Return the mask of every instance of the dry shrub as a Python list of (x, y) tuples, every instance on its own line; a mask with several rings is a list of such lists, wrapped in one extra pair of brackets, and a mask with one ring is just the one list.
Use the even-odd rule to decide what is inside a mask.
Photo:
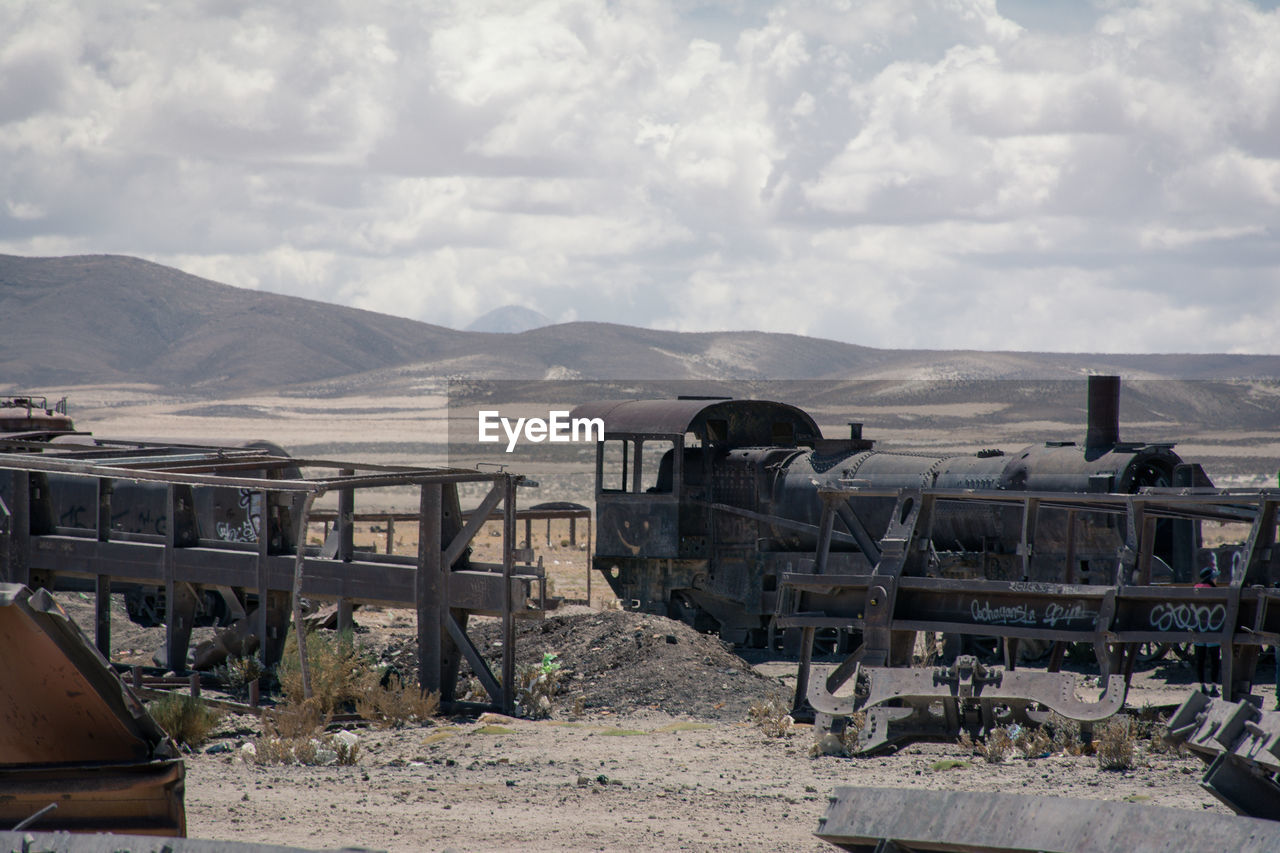
[(370, 721), (379, 728), (399, 728), (410, 723), (426, 723), (438, 713), (440, 704), (440, 694), (436, 692), (424, 692), (416, 684), (407, 684), (396, 672), (390, 675), (388, 685), (384, 688), (375, 673), (369, 673), (366, 679), (363, 693), (356, 700), (356, 712), (363, 718)]
[(312, 765), (323, 764), (351, 765), (356, 762), (359, 752), (359, 744), (353, 739), (323, 733), (331, 715), (322, 710), (320, 702), (314, 698), (298, 704), (287, 702), (273, 711), (262, 715), (262, 735), (254, 741), (255, 752), (253, 760), (259, 765), (286, 764)]
[(1027, 759), (1043, 757), (1056, 751), (1056, 742), (1045, 727), (1013, 724), (1008, 726), (993, 729), (989, 731), (979, 740), (975, 741), (968, 732), (962, 732), (958, 739), (958, 744), (963, 748), (993, 764), (1003, 763), (1015, 750)]
[(250, 684), (265, 674), (265, 670), (256, 656), (245, 657), (229, 657), (223, 666), (215, 667), (213, 671), (215, 675), (232, 695), (242, 698), (248, 696), (248, 689)]
[(1051, 747), (1054, 753), (1076, 756), (1083, 754), (1085, 747), (1081, 734), (1081, 726), (1078, 721), (1053, 713), (1046, 726), (1052, 733)]
[(1094, 742), (1094, 747), (1100, 768), (1104, 770), (1127, 770), (1134, 766), (1136, 741), (1131, 731), (1128, 717), (1117, 715), (1107, 720)]
[(983, 739), (973, 746), (975, 753), (982, 757), (987, 763), (996, 764), (1004, 762), (1014, 747), (1014, 741), (1007, 728), (996, 728), (987, 732)]
[(148, 705), (149, 712), (164, 731), (176, 742), (193, 748), (198, 747), (206, 741), (210, 732), (222, 721), (223, 713), (209, 707), (200, 700), (187, 695), (172, 693)]
[(866, 713), (859, 710), (845, 719), (845, 727), (838, 732), (824, 731), (818, 726), (814, 727), (815, 739), (809, 750), (810, 757), (829, 755), (849, 757), (859, 753), (861, 742), (861, 733), (866, 725)]
[(767, 701), (760, 701), (752, 704), (748, 711), (749, 719), (763, 732), (766, 737), (774, 738), (791, 737), (794, 733), (794, 720), (785, 704), (774, 698)]
[[(364, 691), (363, 684), (374, 663), (369, 656), (357, 648), (351, 631), (335, 634), (319, 631), (308, 634), (306, 639), (312, 699), (318, 702), (322, 711), (327, 715), (356, 701)], [(295, 704), (303, 702), (304, 697), (296, 637), (295, 632), (290, 632), (278, 671), (278, 676), (282, 692), (288, 701)]]
[(1013, 738), (1013, 745), (1021, 753), (1024, 758), (1031, 759), (1045, 757), (1054, 751), (1054, 741), (1042, 726), (1024, 726), (1019, 728)]
[(331, 720), (332, 713), (324, 710), (319, 699), (314, 698), (297, 702), (287, 701), (268, 712), (264, 712), (261, 717), (264, 736), (275, 737), (292, 740), (311, 737), (322, 731)]

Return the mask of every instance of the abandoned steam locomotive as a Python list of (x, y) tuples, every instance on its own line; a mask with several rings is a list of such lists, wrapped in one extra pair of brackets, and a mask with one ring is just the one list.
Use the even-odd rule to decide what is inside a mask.
[[(825, 439), (813, 418), (794, 406), (776, 402), (714, 398), (591, 403), (578, 406), (572, 416), (604, 419), (605, 437), (598, 445), (595, 495), (598, 520), (594, 567), (602, 572), (625, 607), (680, 618), (737, 644), (762, 645), (775, 607), (779, 578), (786, 572), (813, 572), (823, 511), (822, 490), (845, 489), (849, 495), (836, 503), (834, 531), (824, 570), (830, 573), (869, 573), (880, 559), (880, 543), (896, 503), (889, 491), (905, 488), (1011, 490), (1090, 493), (1136, 493), (1145, 487), (1211, 485), (1198, 465), (1186, 465), (1168, 444), (1119, 441), (1119, 377), (1090, 377), (1087, 433), (1084, 442), (1048, 442), (1008, 454), (990, 449), (959, 457), (880, 451), (853, 425), (848, 439)], [(931, 572), (942, 577), (1114, 584), (1125, 533), (1123, 517), (1045, 508), (1038, 513), (1034, 554), (1019, 555), (1025, 516), (1018, 507), (973, 503), (941, 507), (931, 523)], [(1154, 581), (1187, 581), (1192, 575), (1200, 531), (1191, 521), (1161, 520), (1156, 532)]]

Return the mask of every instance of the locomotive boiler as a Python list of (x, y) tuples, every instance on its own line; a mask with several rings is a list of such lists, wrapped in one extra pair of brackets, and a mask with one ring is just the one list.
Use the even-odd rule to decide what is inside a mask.
[[(1185, 464), (1167, 443), (1121, 442), (1119, 434), (1119, 377), (1089, 377), (1087, 430), (1083, 442), (1044, 442), (1008, 454), (994, 449), (949, 457), (879, 450), (854, 424), (848, 438), (824, 438), (814, 418), (795, 406), (771, 401), (710, 398), (591, 403), (576, 407), (571, 416), (603, 419), (605, 438), (598, 444), (596, 479), (597, 536), (593, 562), (626, 608), (677, 617), (738, 644), (763, 645), (775, 606), (779, 579), (784, 572), (814, 572), (824, 507), (821, 492), (841, 489), (824, 569), (828, 573), (868, 573), (875, 567), (900, 489), (960, 489), (1132, 494), (1150, 486), (1211, 485), (1198, 466)], [(930, 528), (930, 573), (942, 577), (1114, 584), (1125, 539), (1125, 520), (1111, 515), (1045, 507), (1037, 513), (1034, 553), (1018, 553), (1024, 541), (1024, 514), (1019, 507), (969, 502), (939, 505)], [(1161, 520), (1156, 530), (1153, 582), (1188, 581), (1192, 573), (1200, 533), (1191, 521)]]

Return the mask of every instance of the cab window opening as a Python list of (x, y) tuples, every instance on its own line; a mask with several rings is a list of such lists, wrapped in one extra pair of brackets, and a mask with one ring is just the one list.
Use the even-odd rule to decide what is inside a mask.
[(606, 492), (627, 492), (629, 482), (628, 472), (632, 441), (612, 439), (604, 441), (601, 448), (601, 471), (600, 490)]

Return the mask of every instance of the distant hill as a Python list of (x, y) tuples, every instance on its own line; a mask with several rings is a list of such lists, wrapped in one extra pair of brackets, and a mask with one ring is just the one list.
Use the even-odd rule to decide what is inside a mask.
[[(1029, 379), (1077, 379), (1088, 372), (1115, 372), (1131, 378), (1280, 378), (1280, 356), (1218, 355), (1129, 355), (887, 350), (801, 336), (755, 332), (680, 333), (593, 322), (559, 324), (514, 333), (465, 331), (298, 298), (232, 287), (139, 259), (117, 256), (34, 258), (0, 255), (0, 383), (35, 391), (83, 384), (142, 383), (173, 392), (218, 393), (273, 389), (312, 394), (411, 392), (446, 378), (509, 379), (695, 379), (703, 381), (785, 379), (926, 379), (945, 384), (954, 380)], [(495, 323), (519, 314), (507, 306), (487, 315)]]
[(503, 333), (508, 334), (522, 332), (554, 324), (550, 318), (534, 310), (518, 305), (505, 305), (487, 312), (466, 327), (467, 331), (491, 333)]

